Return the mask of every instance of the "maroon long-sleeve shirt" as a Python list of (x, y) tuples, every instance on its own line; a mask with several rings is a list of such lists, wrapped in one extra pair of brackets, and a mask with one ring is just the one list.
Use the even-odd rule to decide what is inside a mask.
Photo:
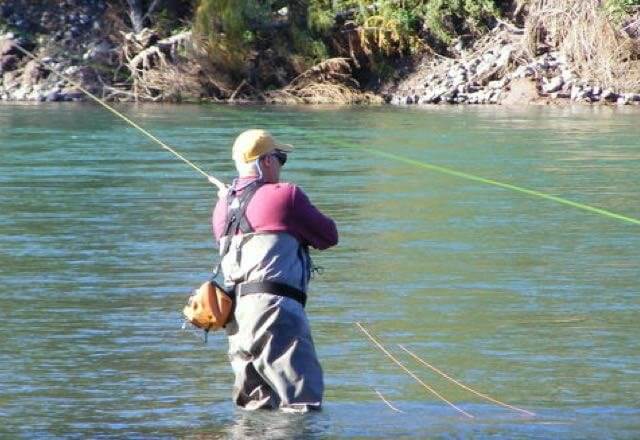
[[(338, 241), (338, 235), (336, 226), (333, 220), (319, 211), (310, 201), (302, 189), (292, 183), (268, 183), (261, 186), (256, 192), (246, 209), (246, 215), (249, 223), (256, 232), (287, 232), (297, 238), (301, 244), (311, 246), (317, 249), (324, 249), (336, 245)], [(217, 203), (214, 209), (212, 222), (215, 238), (219, 241), (224, 231), (227, 215), (227, 200), (224, 196)], [(255, 178), (240, 178), (235, 183), (236, 188), (243, 188)]]

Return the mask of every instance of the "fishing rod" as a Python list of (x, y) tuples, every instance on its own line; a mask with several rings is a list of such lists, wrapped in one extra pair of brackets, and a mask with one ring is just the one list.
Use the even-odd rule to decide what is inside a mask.
[[(640, 225), (640, 219), (635, 218), (585, 204), (576, 202), (560, 197), (523, 187), (486, 178), (472, 174), (441, 166), (405, 157), (373, 148), (369, 148), (344, 142), (336, 142), (342, 147), (359, 149), (378, 156), (448, 175), (490, 185), (544, 199), (607, 217), (633, 224)], [(167, 150), (201, 174), (221, 191), (225, 191), (227, 187), (223, 182), (210, 175), (142, 127), (67, 76), (51, 68), (38, 59), (35, 55), (18, 44), (14, 43), (15, 47), (30, 58), (37, 62), (55, 75), (67, 81), (80, 90), (93, 100), (144, 134), (163, 148)]]
[(117, 110), (70, 78), (70, 77), (59, 72), (46, 65), (31, 52), (27, 50), (20, 45), (14, 42), (14, 46), (24, 54), (35, 61), (55, 75), (65, 80), (85, 94), (100, 105), (139, 131), (184, 162), (206, 178), (209, 182), (217, 187), (221, 192), (227, 189), (226, 185), (221, 181), (206, 172), (168, 145), (144, 128)]

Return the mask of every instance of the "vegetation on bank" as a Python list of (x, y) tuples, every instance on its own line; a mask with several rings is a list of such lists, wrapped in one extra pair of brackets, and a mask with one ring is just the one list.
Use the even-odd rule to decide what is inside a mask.
[[(6, 0), (0, 7), (0, 31), (16, 28), (15, 16), (37, 10), (45, 16), (48, 7), (54, 20), (63, 3), (89, 5), (102, 14), (102, 25), (88, 30), (94, 39), (106, 38), (119, 49), (117, 66), (94, 66), (99, 69), (115, 69), (114, 81), (120, 84), (129, 83), (136, 96), (149, 99), (177, 99), (206, 97), (226, 99), (277, 97), (277, 91), (287, 89), (290, 97), (314, 94), (309, 87), (325, 82), (340, 88), (375, 90), (383, 83), (396, 79), (400, 70), (424, 55), (452, 57), (501, 22), (523, 29), (531, 56), (551, 49), (560, 51), (571, 61), (580, 75), (610, 87), (640, 89), (640, 0), (119, 0), (115, 1), (87, 0), (46, 1), (42, 0)], [(27, 31), (17, 30), (35, 40), (39, 34), (55, 35), (54, 42), (66, 40), (56, 30), (56, 24), (41, 17)], [(71, 46), (82, 37), (77, 30), (69, 37)], [(314, 89), (320, 94), (329, 90), (328, 86)]]

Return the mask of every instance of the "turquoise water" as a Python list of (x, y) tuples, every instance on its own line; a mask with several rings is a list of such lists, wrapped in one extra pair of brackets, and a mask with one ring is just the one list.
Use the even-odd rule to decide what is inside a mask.
[[(640, 226), (519, 193), (436, 172), (359, 150), (359, 145), (554, 195), (640, 219), (640, 130), (637, 110), (601, 108), (434, 108), (430, 109), (188, 106), (126, 106), (118, 107), (213, 175), (230, 182), (234, 174), (228, 152), (235, 136), (247, 127), (265, 127), (296, 148), (282, 176), (301, 185), (319, 207), (336, 219), (341, 234), (339, 247), (313, 256), (324, 272), (312, 282), (308, 312), (325, 375), (326, 400), (323, 412), (301, 416), (237, 411), (230, 402), (232, 374), (226, 358), (225, 336), (213, 333), (205, 346), (199, 333), (181, 330), (180, 310), (190, 290), (205, 278), (216, 260), (208, 221), (216, 190), (190, 168), (100, 108), (88, 104), (4, 105), (0, 112), (0, 437), (40, 437), (333, 438), (443, 437), (448, 438), (637, 438), (640, 434), (640, 349), (638, 315), (640, 308)], [(533, 418), (499, 407), (455, 386), (410, 358), (396, 346), (401, 343), (432, 364), (478, 391), (536, 413)], [(410, 370), (445, 397), (475, 417), (468, 419), (435, 397), (382, 354), (353, 323), (360, 320)], [(379, 392), (402, 413), (392, 410), (375, 393)]]

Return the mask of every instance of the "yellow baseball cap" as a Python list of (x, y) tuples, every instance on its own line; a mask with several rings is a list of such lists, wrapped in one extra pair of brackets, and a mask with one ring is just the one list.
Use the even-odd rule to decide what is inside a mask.
[(272, 151), (279, 150), (287, 153), (293, 151), (293, 146), (289, 144), (278, 144), (273, 137), (268, 131), (260, 129), (249, 129), (240, 134), (236, 139), (233, 145), (232, 154), (234, 160), (240, 160), (245, 163), (249, 163), (256, 160), (260, 157)]

